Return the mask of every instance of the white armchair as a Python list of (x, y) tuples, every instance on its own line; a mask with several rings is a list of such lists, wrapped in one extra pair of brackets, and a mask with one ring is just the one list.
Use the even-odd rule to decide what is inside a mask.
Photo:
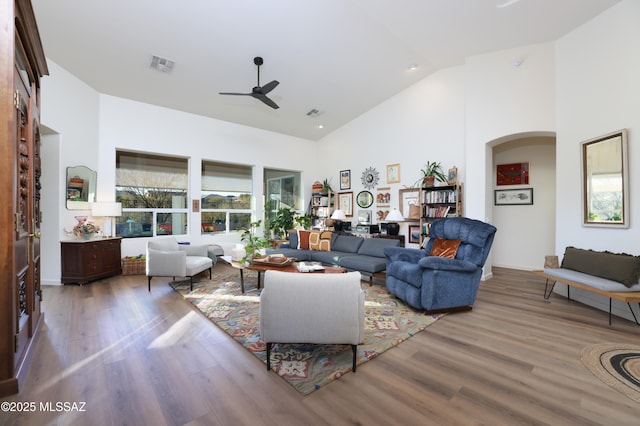
[(357, 345), (363, 342), (365, 317), (364, 310), (364, 295), (360, 284), (361, 276), (360, 272), (336, 273), (292, 273), (270, 270), (265, 272), (264, 285), (260, 298), (260, 328), (261, 338), (266, 344), (267, 370), (271, 369), (270, 358), (273, 343), (345, 344), (350, 344), (353, 352), (353, 360), (352, 371), (356, 370)]
[(182, 277), (190, 277), (191, 289), (193, 291), (193, 276), (198, 274), (207, 269), (209, 270), (209, 277), (211, 280), (211, 272), (213, 265), (213, 260), (208, 256), (209, 252), (209, 245), (186, 245), (178, 244), (177, 240), (173, 237), (158, 237), (148, 241), (146, 252), (146, 274), (148, 278), (148, 288), (150, 292), (151, 277), (156, 276), (161, 276)]

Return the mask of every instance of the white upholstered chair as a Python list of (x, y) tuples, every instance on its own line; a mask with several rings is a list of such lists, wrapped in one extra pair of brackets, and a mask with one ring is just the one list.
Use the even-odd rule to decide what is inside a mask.
[(158, 276), (183, 277), (190, 277), (191, 290), (193, 290), (193, 276), (194, 276), (208, 269), (210, 280), (213, 261), (209, 256), (209, 245), (180, 245), (174, 237), (159, 237), (151, 239), (147, 242), (146, 255), (146, 273), (148, 280), (148, 288), (150, 292), (151, 277)]
[(357, 345), (364, 340), (364, 295), (360, 284), (361, 276), (360, 272), (336, 273), (289, 273), (270, 270), (265, 272), (264, 285), (260, 298), (260, 327), (261, 339), (266, 343), (267, 353), (267, 370), (271, 369), (270, 360), (271, 350), (273, 343), (345, 344), (351, 345), (353, 353), (352, 371), (356, 370)]

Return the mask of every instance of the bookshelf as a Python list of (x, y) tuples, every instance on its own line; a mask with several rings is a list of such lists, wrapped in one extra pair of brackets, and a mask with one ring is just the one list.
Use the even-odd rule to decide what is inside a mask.
[(420, 222), (421, 238), (420, 243), (422, 244), (425, 238), (429, 237), (431, 223), (438, 219), (445, 217), (463, 216), (463, 199), (462, 184), (426, 187), (421, 187), (420, 197), (421, 211)]
[(312, 193), (311, 200), (311, 211), (312, 227), (318, 229), (326, 229), (326, 221), (331, 215), (333, 211), (334, 199), (334, 194), (330, 191), (327, 193)]

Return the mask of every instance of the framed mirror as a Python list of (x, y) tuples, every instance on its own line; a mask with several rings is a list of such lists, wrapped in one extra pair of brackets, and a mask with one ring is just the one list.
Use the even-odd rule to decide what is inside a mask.
[(597, 138), (581, 142), (583, 206), (583, 226), (589, 226), (629, 228), (629, 217), (628, 206), (629, 202), (628, 189), (629, 185), (628, 178), (627, 131), (623, 129)]
[(66, 206), (67, 210), (88, 210), (91, 208), (90, 203), (95, 201), (97, 178), (97, 173), (85, 166), (67, 167), (65, 188)]
[(363, 208), (367, 208), (371, 206), (373, 202), (373, 194), (369, 191), (362, 191), (357, 194), (356, 200), (359, 207)]

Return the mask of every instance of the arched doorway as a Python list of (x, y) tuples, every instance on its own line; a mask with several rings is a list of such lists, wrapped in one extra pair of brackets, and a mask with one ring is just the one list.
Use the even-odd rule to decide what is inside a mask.
[[(492, 141), (488, 145), (491, 149), (491, 192), (486, 194), (492, 207), (492, 222), (499, 230), (495, 238), (492, 251), (492, 266), (529, 270), (541, 268), (544, 261), (544, 255), (555, 254), (556, 181), (556, 143), (555, 134), (547, 132), (543, 134), (531, 132), (512, 135)], [(528, 163), (529, 170), (528, 183), (510, 185), (498, 185), (496, 170), (499, 164)], [(495, 204), (496, 192), (504, 189), (525, 189), (532, 194), (531, 204)]]

